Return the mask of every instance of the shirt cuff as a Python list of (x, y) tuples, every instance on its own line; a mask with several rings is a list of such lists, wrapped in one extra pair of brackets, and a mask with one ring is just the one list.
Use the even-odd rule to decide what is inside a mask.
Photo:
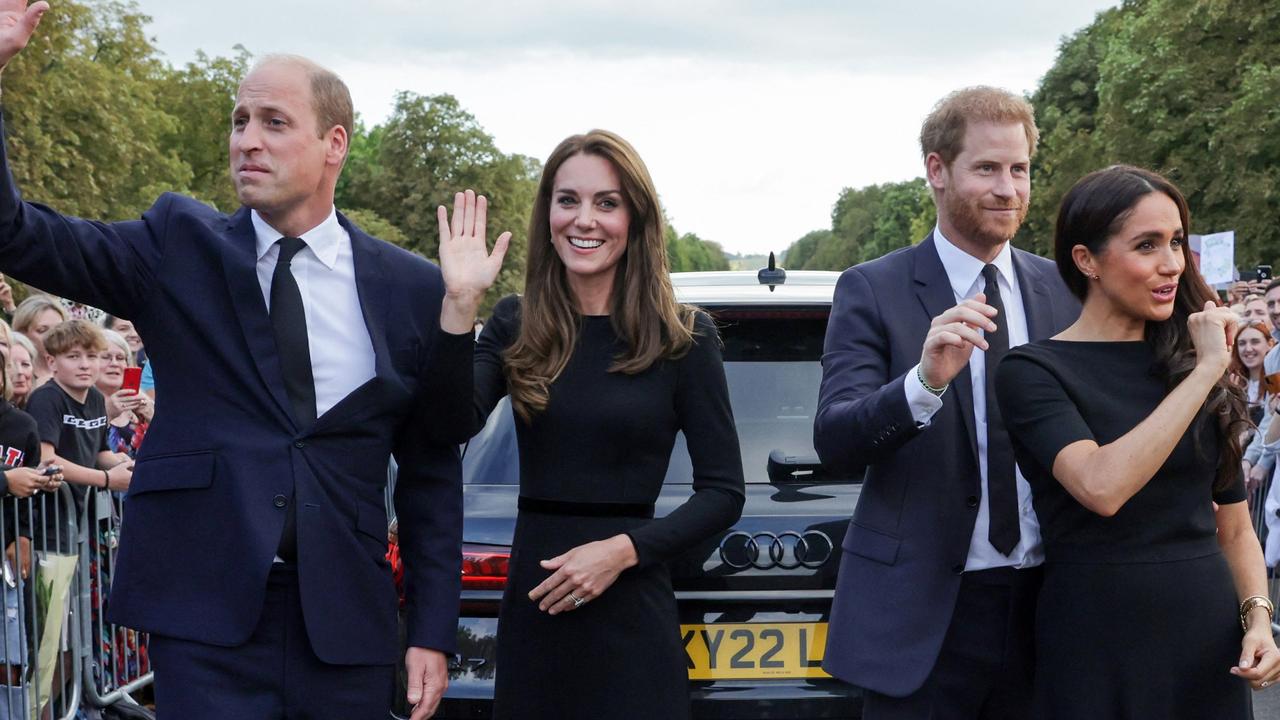
[(942, 399), (925, 389), (919, 378), (919, 364), (909, 370), (904, 380), (904, 389), (907, 402), (913, 418), (918, 427), (925, 427), (929, 425), (934, 414), (943, 407)]

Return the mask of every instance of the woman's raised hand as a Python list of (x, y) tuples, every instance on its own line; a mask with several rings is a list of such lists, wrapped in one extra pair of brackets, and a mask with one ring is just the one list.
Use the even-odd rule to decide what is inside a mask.
[(495, 241), (492, 253), (488, 251), (486, 240), (487, 199), (469, 190), (455, 194), (452, 220), (443, 204), (437, 210), (440, 236), (438, 253), (446, 290), (445, 304), (442, 308), (441, 325), (448, 332), (459, 334), (472, 331), (476, 311), (485, 293), (498, 277), (511, 237), (511, 232), (503, 232)]
[(1238, 316), (1228, 308), (1219, 306), (1209, 300), (1202, 311), (1191, 314), (1188, 319), (1188, 327), (1197, 357), (1197, 366), (1217, 377), (1226, 371), (1231, 361), (1231, 349), (1234, 343), (1239, 321)]

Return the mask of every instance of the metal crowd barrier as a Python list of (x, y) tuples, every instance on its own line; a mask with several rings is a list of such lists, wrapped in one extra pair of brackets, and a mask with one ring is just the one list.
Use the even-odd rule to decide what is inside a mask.
[[(3, 538), (2, 580), (5, 608), (4, 623), (0, 630), (0, 720), (71, 720), (100, 717), (99, 709), (118, 702), (134, 702), (129, 694), (152, 682), (145, 635), (104, 622), (105, 604), (115, 558), (122, 501), (111, 493), (88, 490), (79, 509), (70, 486), (65, 484), (57, 491), (20, 499), (8, 495), (0, 500), (0, 534)], [(25, 547), (30, 547), (29, 570), (23, 575)]]

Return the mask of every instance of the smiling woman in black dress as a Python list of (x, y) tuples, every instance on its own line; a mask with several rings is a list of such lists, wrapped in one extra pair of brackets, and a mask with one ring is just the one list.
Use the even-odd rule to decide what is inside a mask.
[[(531, 220), (525, 294), (501, 299), (477, 341), (474, 367), (477, 428), (504, 395), (510, 395), (515, 412), (520, 461), (520, 499), (508, 580), (499, 618), (494, 718), (680, 719), (690, 715), (688, 683), (673, 591), (664, 561), (735, 523), (744, 499), (742, 467), (716, 330), (709, 317), (675, 301), (668, 273), (661, 209), (647, 170), (634, 150), (618, 136), (599, 130), (565, 139), (546, 162)], [(677, 432), (685, 434), (693, 466), (693, 495), (661, 520), (652, 517)]]
[(997, 369), (996, 388), (1018, 461), (1030, 483), (1045, 543), (1045, 575), (1037, 611), (1035, 717), (1040, 719), (1231, 720), (1251, 717), (1248, 686), (1264, 687), (1280, 677), (1280, 655), (1271, 636), (1265, 567), (1248, 513), (1240, 470), (1240, 433), (1246, 417), (1242, 394), (1226, 377), (1237, 321), (1231, 310), (1221, 307), (1188, 258), (1188, 209), (1179, 191), (1159, 174), (1118, 165), (1085, 177), (1064, 198), (1057, 222), (1055, 253), (1061, 275), (1084, 304), (1079, 321), (1055, 338), (1014, 348)]

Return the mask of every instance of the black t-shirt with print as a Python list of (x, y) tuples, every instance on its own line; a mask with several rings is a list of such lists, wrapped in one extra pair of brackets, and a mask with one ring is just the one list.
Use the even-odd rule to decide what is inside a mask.
[[(96, 468), (98, 453), (109, 449), (107, 440), (108, 422), (104, 396), (95, 388), (89, 388), (84, 404), (76, 401), (53, 380), (33, 391), (28, 401), (26, 411), (35, 419), (40, 441), (52, 444), (58, 456), (70, 462), (89, 468)], [(67, 507), (65, 499), (68, 495), (74, 500), (75, 517), (79, 519), (78, 524), (83, 525), (85, 498), (88, 490), (83, 486), (64, 482), (57, 502), (50, 496), (42, 497), (45, 537), (50, 549), (65, 554), (75, 553), (75, 545), (67, 526)], [(40, 537), (35, 539), (37, 549), (44, 548)]]
[[(0, 398), (0, 470), (7, 470), (18, 467), (36, 467), (40, 460), (40, 444), (35, 421), (31, 416)], [(28, 502), (10, 496), (0, 480), (0, 497), (4, 498), (0, 503), (0, 530), (5, 548), (13, 540), (16, 528), (19, 534), (30, 537)]]

